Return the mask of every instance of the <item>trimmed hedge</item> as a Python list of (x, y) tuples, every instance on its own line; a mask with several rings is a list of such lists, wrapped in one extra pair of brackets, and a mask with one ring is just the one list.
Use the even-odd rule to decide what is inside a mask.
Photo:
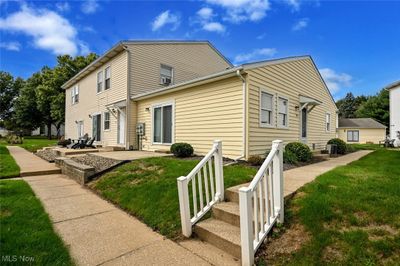
[(186, 143), (174, 143), (170, 148), (171, 153), (172, 153), (177, 157), (181, 157), (181, 158), (185, 157), (189, 157), (193, 155), (194, 151), (193, 147), (190, 144)]
[(347, 144), (342, 140), (338, 138), (332, 138), (334, 139), (330, 139), (327, 143), (328, 144), (333, 144), (337, 145), (337, 153), (340, 154), (345, 154), (347, 151)]
[(296, 165), (298, 162), (297, 156), (292, 152), (290, 151), (284, 151), (283, 154), (283, 162), (289, 164)]
[[(292, 143), (288, 143), (285, 147), (285, 152), (288, 152), (293, 154), (297, 160), (297, 161), (304, 162), (310, 161), (312, 157), (312, 153), (310, 149), (306, 144), (299, 142), (290, 142)], [(289, 157), (290, 156), (294, 157), (290, 154)], [(288, 155), (286, 155), (287, 156), (288, 158)]]

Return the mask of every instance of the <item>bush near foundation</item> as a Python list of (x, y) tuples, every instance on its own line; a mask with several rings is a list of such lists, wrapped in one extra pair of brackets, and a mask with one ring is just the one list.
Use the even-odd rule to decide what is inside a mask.
[(190, 144), (186, 143), (176, 143), (172, 145), (170, 149), (171, 153), (172, 153), (177, 157), (182, 157), (180, 158), (188, 157), (192, 156), (194, 151), (193, 147)]
[(299, 142), (290, 142), (292, 143), (288, 143), (285, 147), (285, 152), (290, 154), (286, 154), (287, 160), (289, 155), (292, 159), (294, 157), (300, 162), (306, 162), (310, 161), (312, 157), (312, 153), (310, 149), (306, 144)]
[(347, 144), (342, 140), (338, 138), (334, 138), (330, 140), (326, 143), (329, 144), (335, 144), (337, 147), (337, 153), (340, 154), (345, 154), (347, 151)]

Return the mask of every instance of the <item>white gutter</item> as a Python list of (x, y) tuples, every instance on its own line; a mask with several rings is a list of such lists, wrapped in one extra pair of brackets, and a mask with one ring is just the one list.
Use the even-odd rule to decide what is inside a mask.
[(247, 120), (247, 112), (246, 114), (247, 106), (247, 101), (246, 84), (246, 80), (242, 75), (240, 72), (239, 68), (236, 72), (236, 75), (242, 80), (242, 84), (243, 102), (243, 138), (242, 142), (243, 148), (242, 155), (234, 160), (236, 161), (245, 158), (246, 158), (246, 146)]
[(130, 60), (130, 52), (127, 46), (124, 45), (123, 47), (124, 49), (127, 53), (127, 92), (126, 105), (125, 112), (126, 110), (125, 119), (125, 149), (129, 150), (131, 144), (130, 141), (131, 141), (129, 132), (130, 124), (130, 110), (131, 106), (130, 101), (131, 103), (130, 96)]

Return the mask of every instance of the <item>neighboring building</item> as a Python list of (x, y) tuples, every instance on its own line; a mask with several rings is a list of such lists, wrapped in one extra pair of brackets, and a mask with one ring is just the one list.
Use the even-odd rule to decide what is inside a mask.
[[(400, 130), (400, 81), (397, 81), (393, 83), (384, 88), (388, 90), (389, 90), (390, 103), (390, 139), (399, 139)], [(399, 140), (395, 143), (399, 146), (400, 146), (400, 140)]]
[(384, 141), (386, 137), (386, 126), (378, 122), (371, 118), (349, 118), (347, 119), (339, 119), (338, 133), (338, 137), (347, 143), (372, 143), (379, 144), (380, 141)]
[[(31, 134), (33, 136), (47, 136), (48, 134), (48, 126), (46, 125), (44, 125), (32, 131)], [(56, 126), (52, 125), (51, 126), (51, 135), (54, 136), (63, 136), (64, 134), (65, 128), (64, 130), (64, 125), (61, 125), (59, 131), (57, 130)]]
[[(219, 139), (223, 141), (224, 156), (232, 158), (247, 158), (252, 155), (264, 155), (274, 139), (281, 139), (287, 142), (302, 141), (314, 149), (324, 149), (328, 140), (336, 136), (337, 110), (335, 103), (310, 55), (252, 63), (234, 67), (208, 42), (131, 42), (127, 41), (117, 45), (62, 86), (66, 89), (66, 138), (76, 138), (85, 133), (95, 137), (99, 145), (149, 150), (168, 150), (172, 143), (181, 142), (191, 143), (197, 154), (205, 154), (210, 149), (213, 140)], [(141, 125), (145, 134), (140, 138), (136, 136), (136, 125)]]

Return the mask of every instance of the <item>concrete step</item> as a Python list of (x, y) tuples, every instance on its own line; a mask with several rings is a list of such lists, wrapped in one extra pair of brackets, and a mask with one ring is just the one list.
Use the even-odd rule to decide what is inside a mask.
[(61, 174), (61, 169), (57, 168), (59, 169), (35, 170), (21, 171), (20, 174), (21, 177), (32, 176), (48, 175), (55, 174)]
[(194, 226), (194, 231), (199, 238), (219, 248), (237, 258), (241, 258), (240, 235), (240, 228), (232, 225), (223, 221), (214, 218), (210, 218), (200, 222)]
[(240, 215), (239, 204), (235, 202), (222, 202), (213, 206), (212, 211), (213, 212), (213, 216), (217, 219), (225, 222), (235, 226), (240, 227)]
[(249, 186), (250, 183), (244, 183), (246, 184), (242, 184), (235, 186), (231, 187), (225, 190), (225, 197), (226, 201), (239, 203), (239, 196), (238, 192), (241, 187), (245, 187)]

